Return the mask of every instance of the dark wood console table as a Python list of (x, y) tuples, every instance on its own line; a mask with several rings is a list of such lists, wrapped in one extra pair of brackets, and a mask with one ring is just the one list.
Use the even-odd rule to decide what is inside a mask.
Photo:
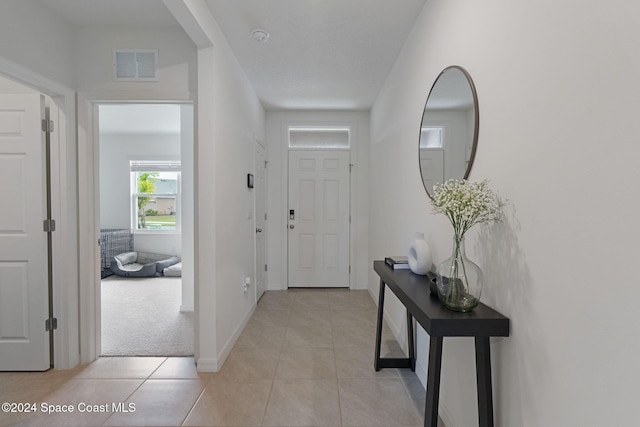
[[(436, 295), (430, 293), (429, 279), (425, 276), (414, 275), (410, 270), (394, 270), (382, 261), (374, 261), (374, 270), (380, 277), (376, 342), (374, 367), (377, 372), (383, 368), (409, 368), (415, 370), (414, 318), (430, 336), (430, 341), (424, 427), (437, 427), (443, 337), (460, 336), (475, 337), (476, 367), (479, 422), (480, 427), (493, 427), (493, 408), (490, 351), (489, 336), (509, 336), (509, 319), (482, 303), (469, 313), (460, 313), (449, 310), (441, 305)], [(409, 358), (380, 358), (380, 352), (385, 290), (386, 285), (394, 293), (406, 308), (407, 314), (408, 348)]]

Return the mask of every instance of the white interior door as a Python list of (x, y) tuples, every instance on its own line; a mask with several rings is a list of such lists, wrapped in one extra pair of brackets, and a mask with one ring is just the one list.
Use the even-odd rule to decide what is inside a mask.
[(420, 167), (423, 181), (430, 194), (433, 194), (433, 186), (438, 183), (444, 183), (444, 150), (440, 149), (420, 149)]
[(267, 231), (266, 227), (267, 223), (266, 218), (267, 198), (266, 175), (266, 150), (260, 143), (256, 141), (255, 165), (254, 184), (255, 224), (255, 271), (256, 277), (255, 281), (256, 295), (256, 301), (259, 300), (266, 290), (267, 270)]
[(0, 198), (2, 205), (0, 212), (0, 371), (42, 371), (50, 368), (49, 333), (45, 331), (45, 321), (48, 317), (49, 292), (48, 288), (47, 235), (43, 230), (43, 221), (46, 217), (44, 134), (41, 129), (41, 121), (44, 117), (44, 96), (37, 94), (22, 95), (0, 95)]
[(350, 229), (349, 225), (350, 207), (350, 180), (349, 173), (350, 151), (301, 151), (291, 150), (289, 154), (289, 198), (288, 227), (288, 277), (289, 287), (349, 287), (349, 247)]

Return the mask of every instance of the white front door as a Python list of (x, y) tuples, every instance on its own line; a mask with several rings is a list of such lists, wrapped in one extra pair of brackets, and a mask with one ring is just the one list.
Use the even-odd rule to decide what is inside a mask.
[(349, 175), (350, 151), (304, 151), (290, 150), (289, 155), (289, 175), (288, 240), (288, 287), (349, 287), (350, 191), (350, 179)]
[(433, 188), (435, 184), (444, 184), (444, 150), (440, 149), (419, 149), (421, 175), (426, 189), (428, 190), (429, 194), (433, 195)]
[(267, 190), (266, 183), (266, 149), (256, 140), (255, 166), (254, 185), (255, 223), (255, 267), (256, 277), (255, 281), (256, 293), (256, 301), (258, 301), (264, 293), (266, 289), (267, 271), (267, 248), (266, 244), (267, 240), (266, 231)]
[(43, 230), (43, 221), (46, 217), (45, 162), (44, 150), (45, 140), (41, 127), (41, 121), (44, 116), (44, 97), (38, 94), (23, 95), (0, 95), (0, 198), (2, 205), (0, 212), (0, 371), (42, 371), (50, 368), (49, 333), (45, 331), (45, 321), (48, 317), (49, 292), (48, 287), (47, 235)]

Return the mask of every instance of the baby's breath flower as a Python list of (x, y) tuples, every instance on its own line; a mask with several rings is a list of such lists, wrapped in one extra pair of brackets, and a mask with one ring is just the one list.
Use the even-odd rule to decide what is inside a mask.
[(479, 182), (460, 181), (451, 179), (442, 184), (437, 184), (434, 188), (434, 196), (431, 202), (435, 213), (442, 213), (450, 220), (457, 238), (462, 238), (468, 229), (479, 223), (490, 223), (502, 221), (502, 209), (505, 203), (496, 193), (489, 189), (487, 179)]

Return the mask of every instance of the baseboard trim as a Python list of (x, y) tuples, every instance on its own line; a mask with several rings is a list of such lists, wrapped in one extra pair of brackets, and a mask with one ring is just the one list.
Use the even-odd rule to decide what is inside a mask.
[(194, 312), (194, 306), (192, 305), (181, 305), (180, 308), (180, 312)]
[(218, 372), (219, 368), (218, 360), (216, 359), (198, 359), (196, 363), (197, 371), (200, 372)]
[(425, 388), (426, 390), (427, 376), (427, 369), (423, 365), (421, 362), (421, 358), (417, 358), (416, 363), (415, 371), (416, 375), (422, 384)]
[(439, 416), (443, 423), (444, 423), (445, 427), (454, 427), (457, 425), (453, 422), (453, 418), (452, 418), (450, 413), (445, 406), (441, 401), (439, 411)]
[(286, 288), (281, 284), (268, 284), (267, 286), (267, 290), (270, 291), (275, 291), (286, 290)]
[(240, 325), (236, 329), (230, 338), (229, 338), (219, 354), (217, 358), (219, 368), (221, 368), (236, 342), (242, 332), (254, 313), (256, 309), (257, 305), (254, 303), (252, 307), (243, 319)]

